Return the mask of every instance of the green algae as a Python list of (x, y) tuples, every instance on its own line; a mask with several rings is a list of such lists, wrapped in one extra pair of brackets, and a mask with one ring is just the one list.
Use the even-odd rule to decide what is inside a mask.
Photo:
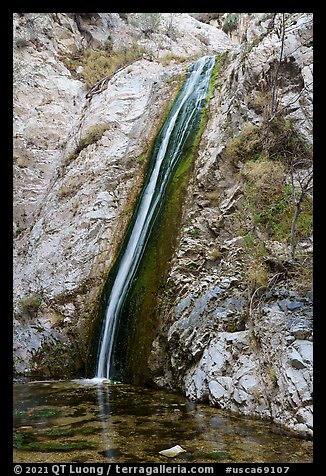
[(112, 284), (120, 262), (120, 250), (123, 249), (128, 237), (128, 231), (131, 226), (139, 197), (141, 192), (141, 188), (151, 167), (151, 158), (154, 152), (157, 137), (160, 133), (171, 110), (182, 88), (185, 78), (185, 72), (182, 72), (176, 79), (177, 84), (172, 99), (168, 101), (167, 106), (162, 112), (157, 123), (153, 125), (153, 129), (148, 140), (148, 149), (143, 152), (135, 159), (142, 169), (140, 179), (130, 197), (127, 208), (124, 209), (122, 213), (124, 216), (121, 226), (126, 232), (123, 237), (118, 239), (116, 248), (111, 267), (109, 268), (107, 276), (99, 290), (95, 300), (96, 304), (90, 314), (91, 330), (86, 346), (88, 349), (86, 363), (86, 374), (90, 377), (94, 375), (99, 340), (101, 335), (102, 321), (105, 314), (107, 303), (106, 297)]
[(67, 452), (92, 448), (97, 444), (93, 442), (83, 441), (59, 442), (50, 443), (48, 442), (28, 442), (30, 435), (23, 433), (18, 433), (14, 435), (13, 446), (18, 449), (27, 451), (46, 452)]
[(49, 436), (59, 437), (64, 436), (72, 436), (80, 434), (84, 435), (88, 434), (92, 434), (97, 432), (97, 429), (92, 427), (86, 427), (84, 428), (78, 428), (72, 429), (60, 428), (54, 429), (49, 432)]
[(56, 417), (59, 413), (59, 411), (51, 409), (51, 410), (34, 411), (32, 408), (31, 410), (25, 411), (14, 410), (13, 415), (14, 417), (19, 418), (38, 418), (42, 419), (43, 418), (47, 418)]

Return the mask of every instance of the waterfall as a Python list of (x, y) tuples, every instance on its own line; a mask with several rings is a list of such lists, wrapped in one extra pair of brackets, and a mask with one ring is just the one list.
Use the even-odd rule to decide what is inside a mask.
[(119, 314), (124, 303), (150, 236), (155, 220), (158, 215), (168, 185), (182, 155), (188, 147), (190, 138), (197, 132), (203, 107), (205, 103), (215, 62), (215, 57), (206, 56), (199, 59), (190, 67), (188, 75), (156, 139), (147, 176), (132, 220), (126, 236), (126, 240), (119, 256), (119, 265), (107, 299), (107, 305), (103, 321), (97, 361), (96, 378), (114, 379), (113, 358), (113, 350)]

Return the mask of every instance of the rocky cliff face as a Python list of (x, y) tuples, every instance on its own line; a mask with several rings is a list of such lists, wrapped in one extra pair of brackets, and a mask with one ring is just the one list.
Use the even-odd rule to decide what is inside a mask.
[[(14, 300), (15, 305), (14, 328), (14, 365), (18, 373), (56, 377), (83, 374), (88, 340), (95, 306), (131, 214), (142, 179), (148, 151), (168, 106), (180, 84), (180, 77), (186, 70), (189, 58), (218, 53), (230, 47), (230, 42), (224, 33), (210, 26), (203, 25), (187, 15), (175, 15), (172, 23), (169, 15), (162, 16), (158, 32), (149, 34), (134, 26), (127, 25), (117, 14), (93, 14), (77, 17), (72, 14), (15, 14), (14, 19)], [(85, 72), (103, 62), (103, 56), (109, 64), (120, 58), (123, 64), (116, 73), (110, 70), (104, 87), (91, 89)], [(85, 50), (102, 52), (95, 64), (89, 64), (82, 55)], [(137, 55), (131, 56), (130, 48), (135, 49), (135, 39), (138, 46)]]
[[(284, 18), (279, 14), (244, 14), (238, 18), (238, 27), (227, 34), (186, 14), (163, 14), (154, 34), (133, 13), (127, 23), (116, 14), (94, 14), (78, 17), (68, 14), (16, 14), (14, 18), (15, 37), (14, 52), (14, 219), (14, 304), (14, 362), (17, 373), (55, 377), (83, 375), (93, 314), (108, 271), (117, 252), (141, 185), (148, 151), (188, 64), (195, 58), (207, 54), (224, 53), (207, 125), (201, 140), (185, 205), (178, 244), (164, 292), (161, 297), (159, 334), (153, 342), (149, 365), (156, 386), (181, 389), (189, 398), (210, 403), (233, 411), (270, 418), (305, 435), (312, 435), (312, 311), (311, 278), (312, 243), (309, 209), (310, 190), (305, 198), (297, 242), (295, 259), (291, 258), (291, 240), (287, 236), (294, 213), (289, 197), (295, 198), (308, 172), (308, 146), (312, 139), (312, 19), (310, 14), (292, 14)], [(94, 49), (107, 51), (95, 65), (122, 55), (125, 63), (110, 72), (92, 88), (89, 63)], [(291, 168), (279, 158), (288, 156), (293, 149), (302, 161)], [(256, 183), (274, 206), (272, 211), (261, 196), (253, 195)], [(284, 144), (277, 140), (286, 127), (292, 139)], [(139, 57), (128, 56), (137, 43)], [(258, 157), (258, 176), (251, 156)], [(265, 128), (275, 111), (279, 111), (272, 120), (273, 127)], [(290, 215), (286, 223), (279, 221), (279, 215)], [(272, 109), (273, 93), (278, 107)], [(256, 202), (265, 212), (253, 208)]]
[[(287, 232), (282, 238), (281, 223), (274, 214), (287, 212), (271, 208), (269, 221), (252, 212), (252, 203), (267, 194), (270, 204), (274, 203), (275, 197), (268, 194), (277, 181), (276, 174), (269, 183), (260, 183), (253, 195), (253, 183), (244, 181), (247, 165), (240, 159), (238, 147), (252, 147), (249, 124), (257, 126), (258, 137), (267, 130), (261, 127), (270, 104), (272, 83), (281, 40), (264, 15), (257, 15), (250, 30), (246, 33), (248, 41), (231, 51), (221, 68), (218, 86), (210, 107), (210, 120), (203, 134), (192, 183), (189, 189), (179, 241), (162, 304), (161, 333), (154, 342), (150, 362), (156, 384), (162, 386), (179, 387), (189, 398), (210, 403), (232, 411), (269, 418), (305, 435), (312, 435), (312, 313), (311, 274), (312, 247), (311, 226), (299, 241), (296, 258), (291, 264), (289, 238)], [(294, 128), (309, 143), (312, 139), (312, 21), (310, 15), (290, 16), (287, 20), (283, 57), (279, 69), (279, 100)], [(288, 172), (283, 172), (283, 187), (292, 182)], [(250, 164), (252, 170), (265, 160), (256, 157)], [(267, 162), (271, 174), (277, 157), (273, 157), (274, 162)], [(309, 172), (297, 170), (299, 177)], [(280, 23), (280, 15), (272, 19)]]

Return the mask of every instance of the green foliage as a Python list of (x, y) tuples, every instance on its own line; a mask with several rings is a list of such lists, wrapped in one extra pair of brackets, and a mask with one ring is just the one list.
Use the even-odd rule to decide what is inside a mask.
[[(243, 178), (243, 198), (238, 217), (239, 227), (247, 230), (256, 229), (267, 238), (289, 243), (291, 242), (291, 228), (296, 211), (295, 198), (296, 191), (289, 182), (289, 177), (293, 175), (297, 163), (301, 167), (311, 167), (312, 159), (312, 147), (295, 131), (291, 120), (277, 116), (270, 123), (265, 119), (260, 126), (245, 124), (241, 133), (228, 144), (225, 151), (225, 157), (232, 165), (240, 168), (240, 174)], [(312, 231), (312, 199), (306, 194), (303, 199), (300, 213), (296, 225), (296, 239), (301, 240), (309, 237)], [(264, 271), (258, 260), (251, 272), (253, 281), (264, 281), (256, 276), (259, 272), (263, 277)], [(249, 240), (249, 236), (245, 240)]]
[(83, 428), (57, 428), (49, 431), (49, 436), (54, 437), (68, 436), (68, 437), (77, 435), (82, 434), (91, 434), (95, 433), (98, 429), (91, 427), (85, 427)]
[[(279, 161), (265, 160), (259, 161), (249, 161), (245, 163), (241, 173), (245, 177), (244, 194), (247, 212), (251, 213), (254, 224), (261, 225), (270, 238), (282, 241), (286, 241), (290, 239), (291, 225), (295, 210), (295, 206), (292, 197), (292, 189), (291, 185), (285, 182), (285, 167), (283, 163)], [(312, 205), (312, 199), (307, 196), (303, 199), (302, 210), (299, 216), (297, 227), (297, 235), (300, 240), (306, 238), (311, 235), (313, 214)]]
[(238, 330), (238, 325), (237, 320), (233, 319), (226, 322), (225, 327), (225, 331), (230, 333), (237, 332)]
[(245, 276), (247, 281), (253, 289), (262, 286), (266, 286), (268, 281), (268, 269), (264, 262), (264, 258), (266, 255), (266, 250), (263, 241), (258, 238), (251, 233), (248, 233), (243, 236), (243, 253), (245, 260)]
[(149, 35), (157, 31), (161, 21), (161, 14), (159, 13), (137, 13), (133, 15), (132, 20), (129, 21), (132, 25), (137, 27), (141, 29), (141, 31), (147, 35)]
[(19, 300), (18, 304), (21, 312), (26, 312), (30, 314), (36, 313), (40, 306), (42, 302), (42, 297), (39, 295), (35, 294), (31, 294)]
[(195, 228), (189, 231), (189, 235), (194, 238), (199, 238), (201, 235), (201, 233), (199, 229)]
[(15, 235), (16, 237), (20, 235), (26, 228), (27, 227), (17, 227), (16, 232), (15, 230)]
[(21, 449), (26, 444), (27, 434), (22, 432), (18, 432), (13, 435), (13, 447), (19, 449)]
[(242, 130), (240, 134), (233, 139), (233, 140), (229, 142), (225, 150), (225, 158), (234, 164), (238, 161), (242, 162), (251, 159), (252, 161), (252, 157), (259, 157), (263, 153), (261, 133), (259, 127), (249, 123), (245, 123)]
[(139, 163), (145, 163), (147, 160), (147, 156), (146, 154), (142, 154), (136, 158), (136, 161)]
[(208, 252), (208, 256), (213, 260), (217, 260), (222, 257), (222, 252), (217, 248), (213, 248)]
[(229, 13), (226, 18), (222, 26), (222, 30), (226, 33), (230, 32), (236, 29), (238, 24), (238, 15), (234, 13)]
[(269, 218), (275, 215), (285, 207), (288, 198), (291, 199), (291, 194), (287, 194), (284, 198), (285, 180), (284, 166), (280, 161), (262, 160), (252, 160), (245, 163), (241, 171), (241, 173), (245, 180), (244, 187), (244, 194), (247, 202), (248, 208), (255, 216), (255, 221), (267, 223)]
[(267, 267), (262, 261), (256, 260), (252, 261), (248, 267), (246, 274), (246, 277), (253, 289), (255, 289), (259, 287), (263, 287), (267, 286), (268, 282), (268, 271)]

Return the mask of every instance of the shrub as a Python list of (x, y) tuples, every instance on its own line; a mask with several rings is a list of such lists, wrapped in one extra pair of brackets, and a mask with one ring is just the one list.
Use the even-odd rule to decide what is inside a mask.
[[(238, 162), (244, 162), (248, 160), (271, 159), (282, 161), (285, 164), (289, 164), (294, 158), (302, 163), (307, 163), (312, 160), (312, 146), (304, 140), (302, 136), (295, 131), (292, 121), (290, 119), (281, 116), (273, 118), (273, 121), (264, 120), (259, 127), (250, 123), (245, 123), (241, 132), (227, 144), (224, 152), (225, 158), (235, 164)], [(262, 102), (264, 95), (260, 95)]]
[(211, 202), (213, 206), (214, 205), (217, 205), (219, 201), (220, 197), (220, 191), (216, 190), (212, 190), (214, 191), (209, 191), (204, 194), (205, 198)]
[[(114, 52), (110, 50), (112, 46), (110, 37), (104, 42), (103, 49), (86, 49), (80, 57), (75, 57), (71, 58), (67, 57), (61, 57), (64, 64), (70, 71), (73, 77), (77, 78), (77, 77), (85, 82), (87, 88), (91, 88), (95, 84), (103, 78), (113, 75), (116, 71), (125, 65), (142, 57), (144, 50), (136, 43), (122, 48)], [(80, 66), (84, 67), (79, 76), (77, 74), (76, 69)]]
[(249, 266), (247, 270), (246, 276), (249, 282), (252, 286), (254, 288), (262, 287), (263, 286), (267, 286), (268, 282), (268, 271), (266, 266), (263, 262), (259, 261), (253, 261)]
[(171, 62), (182, 63), (187, 59), (183, 56), (177, 55), (171, 52), (168, 52), (159, 58), (159, 61), (165, 66), (171, 63)]
[(212, 260), (214, 261), (220, 259), (222, 255), (222, 253), (218, 248), (214, 248), (208, 252), (208, 257)]
[(266, 255), (265, 243), (251, 233), (248, 233), (243, 236), (243, 251), (245, 270), (245, 279), (252, 289), (255, 289), (262, 286), (267, 286), (268, 282), (268, 268), (263, 260)]
[(234, 13), (229, 13), (226, 18), (222, 26), (222, 30), (226, 33), (230, 32), (236, 29), (238, 24), (238, 15)]
[(270, 200), (279, 197), (283, 192), (285, 181), (285, 170), (284, 166), (281, 162), (262, 159), (264, 160), (252, 160), (245, 163), (241, 171), (242, 175), (250, 185), (247, 194), (248, 195), (255, 200), (258, 206), (263, 206), (270, 203)]
[(101, 139), (104, 133), (108, 128), (107, 124), (98, 124), (89, 128), (87, 132), (84, 137), (80, 139), (79, 143), (79, 147), (81, 150), (89, 145), (94, 143)]
[[(290, 238), (291, 225), (295, 210), (295, 206), (292, 197), (292, 189), (291, 185), (286, 183), (286, 167), (281, 161), (263, 160), (261, 161), (249, 161), (245, 163), (241, 172), (245, 179), (244, 195), (247, 205), (247, 211), (252, 214), (254, 223), (262, 225), (271, 238), (281, 240), (286, 240)], [(301, 208), (301, 212), (299, 216), (296, 231), (298, 239), (304, 239), (310, 236), (312, 229), (313, 211), (312, 200), (310, 196), (305, 196)]]
[(189, 235), (193, 238), (199, 238), (201, 235), (201, 233), (199, 229), (198, 228), (194, 228), (189, 231)]
[(85, 135), (80, 139), (75, 149), (68, 154), (65, 158), (65, 165), (69, 165), (72, 161), (76, 159), (81, 151), (89, 145), (93, 144), (101, 139), (104, 133), (108, 128), (107, 124), (98, 124), (89, 128)]
[(245, 123), (241, 132), (239, 135), (232, 139), (225, 148), (224, 155), (226, 159), (234, 164), (239, 161), (243, 162), (250, 159), (253, 160), (253, 157), (259, 158), (263, 152), (261, 132), (259, 127), (249, 123)]
[(36, 313), (40, 306), (42, 302), (42, 298), (40, 295), (36, 294), (31, 294), (21, 299), (18, 303), (20, 309), (22, 313), (26, 312), (30, 314)]

